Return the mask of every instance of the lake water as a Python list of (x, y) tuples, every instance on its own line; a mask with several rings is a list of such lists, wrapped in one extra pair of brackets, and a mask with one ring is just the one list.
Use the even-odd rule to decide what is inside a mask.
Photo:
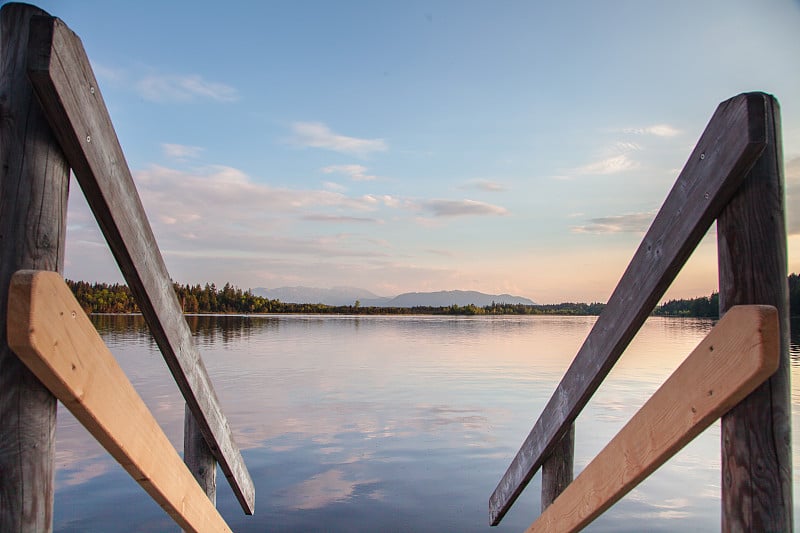
[[(451, 317), (205, 316), (188, 318), (197, 343), (256, 486), (256, 514), (244, 516), (223, 476), (218, 473), (218, 507), (234, 531), (523, 531), (539, 513), (540, 473), (536, 476), (498, 528), (487, 527), (487, 500), (595, 321), (594, 317)], [(174, 523), (62, 407), (58, 409), (55, 531), (176, 531)], [(589, 462), (710, 330), (712, 321), (700, 319), (650, 318), (576, 423), (576, 472)], [(591, 531), (718, 531), (720, 511), (719, 427), (716, 423), (587, 529)], [(94, 316), (95, 325), (177, 449), (182, 449), (183, 401), (140, 316)], [(800, 349), (797, 333), (792, 339), (793, 425), (800, 423)], [(795, 493), (797, 497), (799, 448), (794, 437)], [(792, 331), (798, 332), (800, 324), (795, 318)]]

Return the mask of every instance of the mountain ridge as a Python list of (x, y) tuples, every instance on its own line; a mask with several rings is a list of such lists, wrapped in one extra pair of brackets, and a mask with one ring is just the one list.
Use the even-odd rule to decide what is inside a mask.
[(424, 292), (409, 292), (390, 297), (381, 297), (367, 290), (353, 287), (336, 287), (328, 289), (298, 286), (271, 289), (259, 287), (252, 290), (254, 295), (289, 303), (322, 304), (335, 306), (354, 305), (356, 301), (363, 307), (446, 307), (452, 305), (464, 306), (472, 304), (481, 307), (496, 303), (534, 305), (535, 302), (525, 297), (508, 294), (489, 294), (476, 291), (457, 290)]

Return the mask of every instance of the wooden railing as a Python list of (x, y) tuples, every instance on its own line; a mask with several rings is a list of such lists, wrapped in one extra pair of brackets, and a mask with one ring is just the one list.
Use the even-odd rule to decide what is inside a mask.
[(25, 269), (63, 271), (69, 169), (72, 169), (159, 348), (186, 402), (184, 460), (211, 501), (215, 498), (215, 476), (217, 460), (246, 514), (253, 514), (255, 490), (184, 317), (89, 62), (79, 38), (62, 21), (26, 4), (5, 4), (0, 11), (0, 118), (0, 154), (3, 160), (0, 188), (0, 336), (0, 531), (50, 531), (52, 525), (55, 400), (49, 389), (34, 377), (8, 347), (5, 326), (14, 317), (7, 307), (9, 286), (13, 272)]
[(777, 307), (780, 326), (780, 366), (772, 377), (723, 418), (722, 469), (723, 530), (792, 531), (792, 507), (788, 341), (789, 337), (786, 274), (786, 236), (783, 205), (783, 186), (778, 103), (773, 97), (759, 92), (736, 96), (719, 105), (607, 304), (542, 413), (489, 500), (489, 523), (497, 525), (537, 471), (542, 467), (542, 509), (546, 508), (572, 480), (574, 422), (715, 220), (716, 220), (720, 274), (720, 314), (737, 304), (762, 304)]
[(764, 382), (778, 368), (780, 351), (777, 310), (770, 306), (736, 306), (729, 311), (679, 367), (609, 443), (543, 512), (528, 532), (577, 531), (587, 525), (646, 478), (710, 425)]
[(184, 463), (104, 343), (102, 339), (60, 275), (54, 272), (22, 270), (12, 277), (9, 295), (8, 343), (11, 348), (36, 376), (170, 516), (186, 531), (231, 531)]

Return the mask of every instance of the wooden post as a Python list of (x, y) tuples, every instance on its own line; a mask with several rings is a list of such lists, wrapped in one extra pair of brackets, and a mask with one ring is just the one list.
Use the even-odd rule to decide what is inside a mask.
[(574, 472), (574, 449), (575, 427), (574, 422), (561, 440), (550, 457), (546, 459), (542, 466), (541, 508), (542, 512), (553, 503), (553, 502), (573, 480)]
[(763, 94), (767, 127), (767, 146), (735, 196), (719, 217), (717, 226), (720, 297), (720, 315), (737, 304), (763, 304), (775, 306), (779, 312), (781, 358), (779, 368), (773, 376), (722, 418), (722, 531), (755, 531), (788, 532), (793, 530), (789, 329), (786, 232), (784, 218), (784, 199), (779, 104), (772, 96)]
[(52, 395), (20, 361), (7, 345), (7, 306), (9, 285), (12, 274), (21, 268), (62, 271), (63, 265), (69, 178), (69, 167), (36, 98), (26, 73), (27, 49), (30, 19), (45, 12), (28, 4), (5, 4), (0, 11), (0, 194), (0, 532), (39, 532), (52, 530), (56, 401)]
[(184, 419), (184, 462), (212, 503), (216, 504), (216, 473), (217, 463), (202, 434), (188, 405), (186, 405)]

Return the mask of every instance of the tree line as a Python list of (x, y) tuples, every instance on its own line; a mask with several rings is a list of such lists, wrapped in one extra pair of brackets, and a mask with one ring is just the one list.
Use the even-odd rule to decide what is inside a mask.
[[(654, 314), (661, 316), (678, 316), (718, 318), (719, 314), (719, 294), (715, 292), (708, 297), (702, 297), (691, 299), (687, 299), (671, 300), (660, 305), (655, 309)], [(790, 316), (800, 316), (800, 275), (793, 273), (788, 276), (788, 289), (790, 312)]]
[[(585, 303), (536, 304), (532, 305), (497, 303), (481, 307), (472, 304), (465, 306), (454, 305), (442, 307), (419, 306), (410, 308), (361, 306), (357, 300), (353, 305), (338, 306), (290, 303), (255, 295), (249, 290), (244, 290), (227, 283), (219, 290), (214, 283), (192, 285), (173, 283), (174, 290), (185, 313), (254, 314), (274, 313), (279, 314), (347, 314), (376, 315), (397, 314), (402, 315), (419, 314), (444, 315), (599, 315), (606, 304), (597, 302)], [(123, 284), (94, 283), (67, 280), (68, 285), (83, 309), (88, 313), (140, 313), (139, 308), (129, 288)], [(716, 292), (707, 297), (670, 300), (656, 307), (652, 314), (659, 316), (718, 317), (719, 297)], [(800, 275), (792, 274), (788, 277), (790, 306), (792, 316), (800, 315)]]

